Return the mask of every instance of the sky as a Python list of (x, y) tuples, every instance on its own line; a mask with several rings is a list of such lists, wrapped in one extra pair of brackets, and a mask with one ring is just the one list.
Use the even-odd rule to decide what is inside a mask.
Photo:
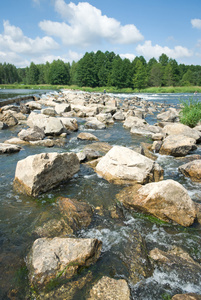
[(29, 66), (31, 62), (38, 64), (49, 62), (60, 59), (66, 62), (78, 61), (86, 52), (107, 51), (117, 53), (123, 58), (128, 58), (132, 61), (137, 56), (143, 56), (148, 61), (154, 56), (157, 60), (163, 52), (170, 58), (176, 59), (177, 63), (183, 63), (187, 65), (201, 65), (201, 0), (118, 0), (89, 0), (85, 2), (80, 1), (56, 0), (0, 0), (0, 62), (12, 63), (17, 67), (24, 67)]

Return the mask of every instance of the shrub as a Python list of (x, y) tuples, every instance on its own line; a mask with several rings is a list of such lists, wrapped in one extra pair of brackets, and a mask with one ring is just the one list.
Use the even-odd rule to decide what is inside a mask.
[(191, 97), (191, 99), (184, 101), (180, 102), (182, 103), (182, 107), (180, 113), (180, 122), (191, 127), (195, 127), (197, 124), (201, 119), (201, 102), (198, 101), (200, 100), (193, 100)]

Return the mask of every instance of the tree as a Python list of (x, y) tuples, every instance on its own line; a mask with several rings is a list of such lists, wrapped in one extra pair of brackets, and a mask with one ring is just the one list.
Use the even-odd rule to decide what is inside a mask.
[(137, 88), (139, 90), (145, 87), (147, 82), (147, 76), (146, 69), (141, 60), (138, 60), (136, 64), (136, 68), (133, 80), (134, 88)]
[(149, 83), (150, 81), (151, 86), (158, 86), (158, 87), (162, 85), (163, 69), (161, 65), (162, 64), (157, 63), (153, 65), (150, 72)]
[(94, 53), (92, 52), (90, 53), (86, 52), (83, 58), (79, 60), (77, 67), (77, 76), (76, 74), (77, 80), (77, 84), (80, 86), (86, 86), (95, 87), (97, 84), (97, 79), (94, 61)]
[(30, 84), (35, 85), (33, 84), (38, 84), (39, 80), (39, 70), (37, 66), (38, 65), (35, 65), (32, 61), (29, 68), (27, 71), (27, 83)]
[(61, 85), (64, 84), (68, 84), (70, 80), (70, 77), (69, 66), (64, 63), (63, 61), (58, 59), (59, 60), (55, 60), (50, 64), (49, 73), (49, 80), (50, 84), (57, 84)]
[(159, 63), (162, 65), (160, 66), (166, 67), (169, 61), (169, 59), (167, 55), (163, 53), (159, 58)]

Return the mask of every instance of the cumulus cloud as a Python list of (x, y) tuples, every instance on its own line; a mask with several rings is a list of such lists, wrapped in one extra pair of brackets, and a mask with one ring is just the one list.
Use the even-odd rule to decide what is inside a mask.
[(141, 55), (142, 55), (146, 58), (149, 59), (153, 57), (157, 58), (162, 54), (164, 53), (165, 54), (169, 57), (175, 59), (183, 57), (188, 57), (192, 56), (192, 54), (187, 48), (180, 46), (176, 46), (172, 49), (168, 47), (163, 47), (159, 45), (155, 44), (157, 45), (153, 46), (151, 41), (144, 41), (146, 42), (142, 45), (138, 45), (136, 48), (137, 52)]
[(3, 34), (0, 34), (0, 51), (8, 51), (20, 54), (33, 55), (45, 53), (47, 51), (52, 49), (56, 49), (60, 46), (50, 37), (46, 36), (42, 38), (36, 37), (36, 39), (32, 39), (27, 37), (24, 35), (22, 30), (18, 27), (10, 25), (9, 21), (5, 21), (3, 22), (4, 30)]
[(133, 61), (136, 56), (133, 54), (128, 53), (124, 54), (120, 54), (120, 57), (123, 59), (127, 58), (128, 59), (131, 61)]
[(49, 20), (44, 20), (39, 23), (40, 28), (44, 31), (49, 35), (59, 37), (65, 45), (72, 45), (85, 47), (95, 43), (100, 43), (104, 41), (114, 44), (130, 44), (138, 42), (143, 40), (143, 36), (134, 24), (128, 24), (123, 26), (120, 22), (113, 18), (110, 18), (102, 14), (101, 10), (100, 10), (86, 2), (79, 2), (78, 5), (71, 2), (67, 5), (64, 0), (55, 0), (55, 9), (60, 15), (63, 18), (64, 22), (53, 22)]
[(8, 62), (9, 63), (13, 64), (17, 67), (24, 67), (30, 64), (30, 62), (28, 60), (13, 52), (6, 52), (0, 51), (0, 63)]
[(191, 22), (193, 28), (201, 29), (201, 19), (192, 19)]

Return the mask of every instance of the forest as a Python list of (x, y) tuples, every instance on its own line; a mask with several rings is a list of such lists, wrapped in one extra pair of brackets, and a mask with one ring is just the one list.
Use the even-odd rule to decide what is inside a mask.
[(119, 55), (107, 51), (104, 53), (100, 51), (94, 52), (86, 52), (84, 56), (77, 62), (73, 61), (72, 64), (63, 62), (62, 60), (55, 60), (51, 63), (47, 62), (44, 64), (36, 64), (32, 61), (29, 66), (25, 68), (18, 68), (12, 64), (6, 63), (0, 63), (0, 84), (28, 84), (33, 85), (40, 84), (63, 85), (76, 85), (79, 87), (115, 87), (119, 89), (126, 88), (130, 88), (140, 90), (147, 87), (186, 86), (201, 86), (201, 65), (192, 65), (178, 64), (176, 60), (168, 57), (166, 54), (162, 54), (158, 60), (152, 58), (147, 62), (143, 56), (136, 57), (132, 62), (126, 58), (122, 59)]

